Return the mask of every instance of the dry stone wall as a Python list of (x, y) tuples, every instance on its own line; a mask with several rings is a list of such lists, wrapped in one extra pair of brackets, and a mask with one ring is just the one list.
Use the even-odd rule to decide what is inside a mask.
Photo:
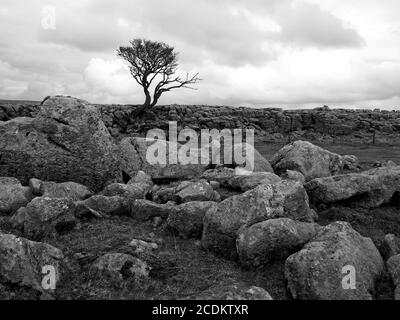
[[(282, 142), (282, 139), (306, 139), (311, 141), (330, 142), (385, 143), (398, 144), (400, 133), (400, 111), (360, 110), (336, 109), (321, 108), (310, 110), (284, 110), (276, 108), (257, 109), (251, 108), (237, 108), (224, 106), (180, 105), (156, 106), (151, 112), (140, 115), (136, 115), (137, 106), (125, 105), (95, 105), (100, 109), (104, 123), (114, 137), (120, 138), (126, 135), (143, 135), (149, 130), (155, 128), (168, 129), (168, 121), (177, 121), (178, 129), (186, 127), (197, 129), (249, 128), (255, 130), (258, 141)], [(0, 121), (4, 121), (21, 116), (35, 117), (38, 109), (37, 104), (31, 103), (0, 103)]]

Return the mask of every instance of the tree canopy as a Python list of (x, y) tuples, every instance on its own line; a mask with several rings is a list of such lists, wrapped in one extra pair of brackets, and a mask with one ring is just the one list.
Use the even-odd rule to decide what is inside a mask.
[[(180, 88), (186, 88), (195, 89), (190, 85), (198, 83), (201, 80), (197, 73), (191, 77), (187, 72), (184, 78), (176, 75), (178, 67), (178, 53), (174, 51), (174, 48), (162, 42), (156, 42), (144, 39), (135, 39), (129, 42), (132, 45), (125, 47), (120, 47), (116, 54), (129, 62), (131, 74), (138, 84), (142, 86), (145, 94), (145, 101), (142, 107), (150, 107), (155, 106), (163, 93)], [(150, 92), (152, 84), (154, 87), (153, 96)]]

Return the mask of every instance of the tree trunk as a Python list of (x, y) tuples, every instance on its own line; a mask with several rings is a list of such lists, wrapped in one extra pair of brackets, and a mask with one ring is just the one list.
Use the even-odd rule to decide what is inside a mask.
[(155, 94), (154, 92), (153, 102), (151, 103), (151, 107), (155, 106), (156, 105), (158, 101), (161, 96), (162, 92), (156, 92)]
[(144, 92), (146, 97), (145, 101), (143, 105), (143, 109), (151, 106), (151, 96), (147, 87), (144, 87)]
[(136, 108), (136, 109), (131, 115), (132, 118), (134, 119), (140, 117), (144, 114), (145, 110), (149, 109), (151, 106), (151, 96), (147, 87), (143, 87), (144, 91), (146, 97), (144, 102), (142, 106)]

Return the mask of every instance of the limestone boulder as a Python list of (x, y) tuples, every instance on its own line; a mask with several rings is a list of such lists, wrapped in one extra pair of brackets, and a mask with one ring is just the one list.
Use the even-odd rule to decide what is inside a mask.
[(400, 254), (393, 256), (387, 261), (386, 266), (387, 264), (387, 269), (391, 277), (393, 283), (395, 287), (395, 297), (394, 295), (395, 300), (400, 300)]
[[(121, 140), (119, 146), (121, 153), (121, 162), (122, 169), (131, 176), (136, 175), (138, 171), (143, 171), (149, 175), (155, 181), (161, 181), (182, 180), (196, 178), (200, 177), (203, 172), (208, 168), (210, 162), (204, 163), (201, 159), (201, 152), (197, 161), (192, 160), (195, 163), (182, 163), (179, 157), (175, 157), (171, 162), (170, 157), (170, 150), (180, 150), (181, 146), (167, 141), (135, 137), (129, 137)], [(157, 150), (163, 150), (158, 154)]]
[(247, 284), (237, 282), (233, 282), (228, 284), (214, 286), (200, 293), (186, 298), (186, 299), (191, 300), (237, 300), (241, 301), (250, 300), (273, 300), (270, 294), (264, 289), (260, 287), (245, 285)]
[(237, 259), (236, 244), (236, 240), (239, 229), (243, 226), (250, 226), (256, 223), (271, 219), (282, 218), (289, 218), (296, 220), (307, 222), (313, 222), (312, 212), (309, 206), (308, 197), (305, 190), (301, 184), (293, 181), (281, 181), (275, 184), (264, 184), (244, 193), (228, 198), (209, 209), (204, 218), (204, 227), (202, 237), (202, 246), (207, 249), (215, 252), (227, 258), (233, 259)]
[(344, 203), (350, 205), (354, 205), (359, 207), (370, 208), (378, 207), (382, 205), (396, 200), (400, 191), (400, 166), (394, 167), (384, 167), (374, 169), (360, 173), (355, 173), (330, 177), (315, 179), (307, 183), (305, 187), (312, 201), (316, 204), (325, 204)]
[(341, 157), (342, 162), (341, 166), (343, 170), (356, 171), (357, 171), (360, 169), (360, 165), (359, 160), (356, 156), (352, 155), (345, 155)]
[(393, 234), (387, 234), (384, 239), (381, 245), (380, 250), (381, 253), (384, 259), (387, 260), (393, 256), (400, 254), (400, 238), (396, 236)]
[(150, 187), (154, 186), (153, 185), (153, 182), (150, 176), (144, 172), (142, 171), (138, 171), (138, 172), (133, 178), (129, 180), (127, 184), (138, 184), (147, 185)]
[(169, 213), (167, 221), (167, 226), (169, 229), (183, 238), (201, 238), (203, 227), (203, 222), (206, 212), (213, 206), (217, 203), (210, 201), (192, 201), (194, 202), (189, 202), (176, 206), (174, 210)]
[(400, 254), (393, 256), (387, 261), (387, 267), (392, 279), (395, 286), (399, 286), (400, 284)]
[(376, 281), (384, 270), (384, 265), (381, 255), (370, 238), (363, 237), (346, 222), (336, 222), (323, 228), (312, 241), (305, 245), (302, 250), (290, 256), (285, 262), (285, 276), (288, 282), (288, 289), (294, 299), (307, 300), (371, 300), (374, 296)]
[(306, 180), (303, 174), (297, 171), (290, 170), (286, 170), (286, 172), (281, 175), (281, 178), (288, 180), (291, 180), (296, 181), (304, 185), (306, 182)]
[(75, 182), (65, 182), (61, 183), (51, 182), (40, 182), (39, 195), (41, 196), (51, 198), (67, 198), (76, 201), (83, 200), (89, 198), (93, 193), (85, 186)]
[(54, 268), (56, 284), (60, 279), (62, 275), (62, 266), (64, 257), (62, 251), (46, 243), (34, 242), (11, 234), (7, 234), (0, 232), (0, 282), (4, 282), (22, 287), (28, 287), (38, 291), (43, 292), (42, 282), (43, 278), (42, 270), (49, 266)]
[(181, 183), (177, 188), (176, 186), (175, 192), (178, 202), (182, 203), (196, 201), (219, 201), (219, 195), (211, 186), (207, 181), (203, 180), (198, 181), (185, 181)]
[(257, 268), (264, 266), (275, 260), (284, 260), (292, 254), (298, 251), (315, 236), (320, 228), (318, 224), (296, 221), (286, 218), (274, 219), (264, 221), (243, 229), (239, 233), (236, 244), (240, 262), (243, 266)]
[(228, 181), (236, 175), (236, 173), (235, 169), (221, 166), (218, 167), (214, 169), (209, 169), (204, 172), (202, 176), (202, 178), (208, 181), (209, 182), (214, 181), (219, 182), (221, 186), (226, 186), (228, 185)]
[(161, 204), (153, 202), (149, 200), (141, 199), (137, 199), (139, 200), (134, 201), (131, 207), (131, 216), (136, 219), (144, 221), (150, 220), (156, 217), (160, 217), (164, 219), (168, 218), (170, 213), (175, 210), (175, 206), (168, 203), (166, 204)]
[(150, 267), (143, 261), (139, 259), (128, 254), (120, 253), (108, 253), (98, 258), (91, 267), (91, 271), (95, 274), (102, 276), (108, 277), (114, 281), (118, 282), (126, 279), (130, 277), (143, 278), (147, 278), (149, 275)]
[(212, 153), (212, 164), (215, 165), (231, 166), (235, 168), (240, 167), (244, 168), (248, 171), (255, 172), (269, 172), (273, 173), (274, 171), (269, 161), (263, 156), (260, 153), (254, 146), (248, 143), (241, 143), (239, 144), (229, 145), (225, 145), (219, 148), (216, 148), (216, 151)]
[(158, 244), (154, 242), (148, 242), (138, 239), (133, 239), (129, 244), (129, 246), (133, 249), (135, 254), (151, 253), (159, 248)]
[(112, 196), (96, 195), (82, 201), (75, 202), (76, 209), (75, 210), (75, 216), (79, 218), (83, 218), (111, 216), (129, 216), (131, 209), (130, 203), (128, 199), (120, 196)]
[(258, 186), (264, 184), (274, 184), (280, 182), (281, 178), (273, 173), (269, 172), (242, 172), (242, 175), (236, 175), (229, 180), (227, 184), (231, 189), (239, 190), (244, 192), (253, 189)]
[(345, 164), (350, 164), (351, 162), (347, 156), (344, 161), (342, 156), (324, 149), (306, 141), (296, 141), (284, 147), (280, 150), (272, 157), (271, 162), (273, 169), (279, 174), (286, 172), (286, 170), (292, 170), (297, 171), (304, 175), (306, 181), (309, 181), (318, 178), (328, 177), (340, 173), (340, 171), (344, 169)]
[(102, 195), (109, 197), (115, 196), (119, 196), (124, 198), (131, 202), (135, 201), (137, 199), (143, 199), (147, 193), (150, 189), (147, 184), (139, 183), (124, 184), (118, 183), (112, 183), (114, 184), (107, 185), (102, 192)]
[(77, 220), (75, 217), (75, 207), (73, 201), (69, 199), (38, 197), (32, 200), (27, 206), (21, 208), (11, 217), (10, 222), (14, 228), (19, 229), (28, 238), (34, 240), (39, 240), (47, 236), (72, 230), (77, 224)]
[(152, 200), (157, 203), (164, 204), (168, 202), (178, 202), (178, 198), (176, 194), (176, 187), (170, 186), (161, 186), (155, 185), (150, 192), (152, 197)]
[(42, 183), (43, 183), (40, 179), (32, 178), (29, 181), (29, 187), (31, 188), (32, 194), (36, 196), (40, 196), (41, 194), (40, 188)]
[(32, 193), (30, 188), (22, 186), (19, 180), (15, 178), (7, 177), (0, 177), (0, 215), (9, 215), (13, 213), (31, 201), (32, 197)]
[(2, 164), (0, 168), (0, 175), (6, 174), (18, 178), (23, 184), (27, 184), (30, 178), (34, 177), (44, 181), (53, 181), (58, 182), (73, 181), (84, 185), (95, 191), (101, 190), (108, 181), (118, 181), (122, 179), (119, 164), (118, 150), (102, 120), (100, 112), (96, 108), (85, 101), (70, 97), (56, 96), (46, 99), (40, 107), (40, 110), (35, 118), (15, 118), (5, 122), (0, 122), (0, 149), (2, 156)]

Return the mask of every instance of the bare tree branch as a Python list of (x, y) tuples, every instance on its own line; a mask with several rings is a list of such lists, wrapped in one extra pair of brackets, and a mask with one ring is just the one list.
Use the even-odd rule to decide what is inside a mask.
[[(125, 60), (130, 63), (130, 72), (137, 83), (142, 86), (146, 97), (143, 107), (151, 107), (156, 105), (162, 94), (171, 90), (180, 88), (197, 89), (190, 86), (197, 83), (203, 79), (198, 78), (198, 73), (192, 76), (187, 73), (185, 79), (173, 75), (177, 72), (178, 66), (178, 60), (177, 62), (178, 53), (174, 52), (174, 48), (162, 42), (157, 42), (141, 39), (135, 39), (130, 42), (131, 46), (127, 47), (120, 47), (117, 51), (117, 55), (121, 57)], [(149, 92), (149, 88), (158, 76), (162, 78), (155, 86), (152, 100)]]

